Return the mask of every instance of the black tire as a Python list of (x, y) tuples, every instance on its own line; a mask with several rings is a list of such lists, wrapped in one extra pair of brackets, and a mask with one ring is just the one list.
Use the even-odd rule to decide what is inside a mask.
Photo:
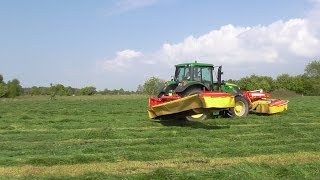
[(164, 95), (166, 94), (164, 92), (160, 92), (157, 97), (160, 98)]
[(229, 109), (229, 112), (225, 113), (225, 114), (230, 116), (231, 117), (244, 117), (248, 115), (249, 111), (249, 104), (247, 100), (242, 96), (236, 96), (235, 99), (235, 107)]
[[(185, 118), (186, 120), (191, 121), (201, 121), (207, 119), (209, 115), (209, 113), (200, 113), (202, 114), (190, 115), (186, 115)], [(200, 88), (196, 87), (190, 87), (180, 95), (183, 97), (184, 97), (196, 94), (199, 94), (203, 91)]]
[(223, 110), (219, 111), (219, 115), (223, 118), (231, 118), (232, 117), (231, 110), (229, 109), (227, 110)]
[(169, 92), (174, 90), (176, 87), (176, 85), (168, 85), (170, 86), (166, 86), (161, 89), (160, 92), (157, 97), (160, 98), (164, 95), (168, 95)]

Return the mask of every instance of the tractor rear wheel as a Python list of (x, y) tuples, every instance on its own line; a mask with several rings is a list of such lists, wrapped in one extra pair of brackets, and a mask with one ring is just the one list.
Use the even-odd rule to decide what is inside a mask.
[[(189, 121), (201, 121), (207, 119), (209, 115), (209, 113), (198, 113), (200, 114), (189, 115), (185, 116), (185, 119)], [(199, 94), (203, 91), (199, 88), (192, 87), (190, 88), (189, 88), (184, 92), (180, 95), (182, 95), (182, 97), (184, 97), (196, 94)]]

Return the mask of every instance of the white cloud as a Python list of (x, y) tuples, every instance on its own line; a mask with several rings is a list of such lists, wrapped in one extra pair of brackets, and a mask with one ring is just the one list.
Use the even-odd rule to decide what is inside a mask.
[(131, 67), (132, 63), (137, 63), (135, 62), (140, 56), (141, 58), (142, 54), (141, 52), (128, 49), (125, 50), (117, 52), (117, 54), (115, 58), (111, 59), (104, 59), (104, 61), (102, 64), (103, 69), (107, 71), (111, 71), (122, 72), (125, 70), (126, 70)]
[(230, 24), (222, 27), (218, 30), (214, 30), (197, 38), (192, 36), (185, 38), (183, 42), (174, 44), (167, 43), (162, 46), (161, 52), (166, 60), (160, 60), (167, 63), (172, 64), (189, 59), (196, 59), (207, 62), (229, 64), (252, 63), (274, 63), (291, 61), (287, 57), (302, 58), (300, 59), (310, 58), (320, 54), (318, 50), (320, 46), (320, 39), (313, 30), (308, 19), (293, 19), (286, 21), (278, 21), (266, 26), (259, 25), (252, 27), (236, 27)]
[(252, 74), (258, 74), (269, 75), (274, 77), (282, 73), (297, 74), (303, 73), (304, 66), (308, 61), (320, 58), (320, 53), (319, 49), (320, 45), (320, 7), (318, 1), (315, 1), (314, 9), (303, 18), (299, 18), (291, 19), (286, 21), (280, 20), (267, 25), (258, 25), (249, 27), (235, 26), (230, 24), (211, 31), (198, 37), (190, 36), (177, 43), (165, 43), (156, 52), (146, 52), (142, 53), (134, 50), (126, 50), (118, 52), (115, 58), (111, 59), (105, 59), (103, 65), (103, 69), (107, 71), (119, 71), (119, 69), (127, 70), (130, 66), (131, 70), (121, 75), (136, 79), (140, 79), (141, 83), (147, 76), (158, 76), (162, 78), (170, 78), (173, 72), (172, 66), (176, 64), (193, 60), (211, 63), (217, 65), (223, 65), (226, 72), (225, 79), (231, 78), (235, 79)]
[(107, 10), (107, 15), (121, 14), (132, 10), (139, 9), (145, 7), (155, 5), (153, 4), (157, 3), (157, 0), (118, 0), (111, 9)]
[(128, 49), (125, 50), (117, 52), (117, 58), (122, 59), (130, 59), (135, 58), (141, 56), (142, 53), (140, 52)]

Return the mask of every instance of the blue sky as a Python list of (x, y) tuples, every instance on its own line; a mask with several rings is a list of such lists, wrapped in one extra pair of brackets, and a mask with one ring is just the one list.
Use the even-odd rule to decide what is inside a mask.
[(134, 0), (102, 1), (70, 0), (66, 1), (58, 0), (54, 1), (32, 0), (0, 0), (0, 72), (6, 80), (18, 78), (24, 87), (39, 86), (47, 86), (51, 83), (61, 83), (66, 86), (81, 87), (93, 85), (99, 89), (123, 88), (133, 90), (147, 78), (151, 76), (156, 76), (168, 80), (173, 73), (173, 65), (182, 62), (192, 59), (224, 66), (224, 79), (237, 79), (252, 74), (276, 76), (282, 73), (288, 73), (293, 75), (303, 73), (304, 66), (311, 60), (318, 58), (320, 54), (318, 50), (320, 44), (319, 1), (313, 0), (258, 0), (241, 0), (237, 1), (229, 0), (220, 1), (216, 0)]

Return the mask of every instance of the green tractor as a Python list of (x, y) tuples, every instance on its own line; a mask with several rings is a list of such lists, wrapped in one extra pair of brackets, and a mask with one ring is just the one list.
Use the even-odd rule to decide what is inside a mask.
[(230, 117), (240, 117), (247, 116), (250, 110), (256, 113), (273, 114), (285, 111), (288, 107), (288, 101), (280, 99), (269, 99), (270, 94), (262, 91), (263, 90), (245, 91), (241, 90), (237, 85), (225, 82), (221, 80), (222, 72), (222, 66), (214, 66), (211, 64), (195, 62), (193, 63), (185, 63), (176, 65), (175, 75), (172, 80), (167, 81), (157, 97), (149, 97), (149, 104), (148, 115), (150, 119), (155, 119), (163, 117), (168, 117), (173, 118), (182, 116), (191, 121), (204, 120), (214, 112), (219, 112), (220, 115)]
[[(175, 75), (172, 80), (166, 82), (164, 86), (158, 96), (158, 98), (165, 96), (169, 96), (174, 93), (182, 97), (191, 96), (189, 95), (199, 94), (206, 91), (221, 92), (229, 93), (235, 95), (235, 106), (231, 108), (221, 110), (219, 113), (224, 116), (232, 117), (236, 116), (240, 117), (248, 115), (249, 109), (249, 103), (247, 99), (243, 96), (243, 93), (237, 85), (225, 82), (221, 80), (222, 73), (222, 66), (213, 66), (212, 64), (200, 63), (196, 61), (193, 63), (185, 63), (176, 65)], [(185, 116), (187, 120), (203, 120), (207, 118), (211, 112), (209, 111), (206, 112)]]

